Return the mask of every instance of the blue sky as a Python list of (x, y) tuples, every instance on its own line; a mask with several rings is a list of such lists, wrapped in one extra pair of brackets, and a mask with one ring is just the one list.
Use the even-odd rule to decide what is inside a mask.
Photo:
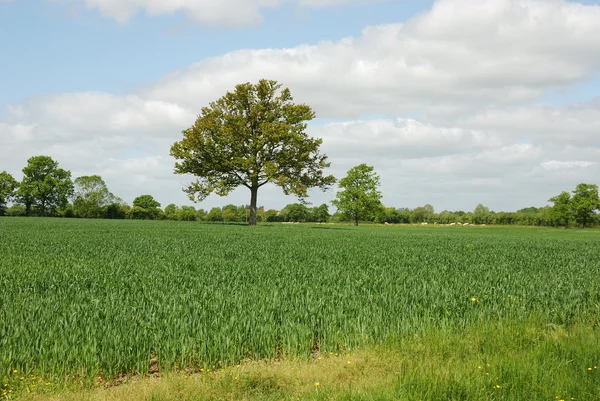
[[(101, 174), (111, 190), (129, 202), (140, 193), (152, 193), (162, 203), (190, 204), (180, 189), (190, 178), (173, 175), (169, 148), (205, 105), (239, 83), (265, 77), (276, 79), (289, 86), (297, 100), (311, 104), (319, 117), (310, 124), (310, 134), (324, 138), (324, 149), (332, 161), (331, 172), (340, 177), (354, 164), (370, 162), (382, 177), (385, 204), (398, 207), (415, 207), (429, 202), (439, 209), (471, 209), (481, 202), (496, 210), (513, 210), (530, 205), (543, 205), (550, 196), (584, 182), (598, 183), (600, 165), (600, 0), (321, 0), (316, 7), (314, 0), (182, 0), (176, 3), (153, 0), (0, 0), (0, 168), (18, 177), (28, 157), (46, 153), (77, 175)], [(258, 203), (277, 208), (294, 201), (276, 188), (266, 187)], [(212, 195), (199, 207), (248, 202), (244, 189), (224, 199)], [(314, 203), (330, 202), (336, 191), (313, 193)]]
[(181, 69), (205, 58), (244, 48), (292, 47), (301, 44), (312, 44), (324, 40), (335, 40), (358, 35), (365, 26), (370, 25), (403, 21), (413, 15), (430, 7), (432, 1), (383, 1), (373, 4), (369, 2), (330, 8), (303, 10), (292, 4), (264, 12), (264, 22), (260, 26), (231, 29), (224, 27), (205, 27), (194, 23), (181, 12), (155, 17), (142, 12), (124, 24), (103, 16), (96, 10), (90, 10), (83, 7), (67, 8), (40, 0), (10, 2), (0, 6), (0, 26), (3, 33), (0, 40), (0, 51), (9, 62), (0, 64), (0, 76), (12, 77), (2, 84), (0, 104), (18, 102), (30, 97), (60, 92), (83, 91), (105, 91), (119, 94), (128, 93), (174, 70)]

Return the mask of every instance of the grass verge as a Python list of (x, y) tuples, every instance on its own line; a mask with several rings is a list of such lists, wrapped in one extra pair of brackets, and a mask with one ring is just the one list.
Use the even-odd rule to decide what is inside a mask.
[(155, 401), (229, 400), (496, 400), (534, 401), (539, 400), (600, 400), (600, 327), (596, 324), (576, 324), (569, 327), (546, 324), (544, 318), (525, 322), (506, 322), (462, 329), (430, 330), (375, 347), (354, 350), (349, 353), (321, 355), (313, 360), (284, 359), (280, 361), (250, 361), (221, 369), (194, 374), (170, 373), (157, 378), (129, 378), (111, 386), (101, 385), (93, 389), (84, 389), (72, 382), (59, 388), (55, 386), (30, 388), (29, 394), (16, 383), (10, 383), (12, 390), (10, 397), (36, 401), (98, 401), (102, 400)]

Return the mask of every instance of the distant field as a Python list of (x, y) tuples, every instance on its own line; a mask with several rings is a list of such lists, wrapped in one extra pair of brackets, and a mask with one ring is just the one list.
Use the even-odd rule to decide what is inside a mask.
[[(581, 395), (600, 390), (600, 375), (586, 377), (587, 367), (600, 364), (600, 326), (600, 231), (489, 227), (365, 227), (264, 224), (255, 228), (178, 222), (0, 218), (0, 385), (20, 391), (31, 376), (29, 387), (41, 386), (41, 382), (62, 383), (71, 379), (91, 382), (100, 375), (106, 378), (147, 373), (157, 367), (163, 372), (178, 368), (202, 368), (231, 365), (245, 359), (310, 358), (381, 344), (392, 344), (435, 333), (452, 336), (479, 330), (489, 333), (492, 327), (517, 327), (510, 335), (526, 348), (540, 339), (533, 334), (519, 331), (519, 324), (565, 330), (574, 327), (589, 329), (585, 348), (552, 356), (558, 365), (571, 363), (576, 372), (572, 379)], [(479, 352), (475, 345), (460, 352)], [(550, 375), (542, 380), (557, 381)]]

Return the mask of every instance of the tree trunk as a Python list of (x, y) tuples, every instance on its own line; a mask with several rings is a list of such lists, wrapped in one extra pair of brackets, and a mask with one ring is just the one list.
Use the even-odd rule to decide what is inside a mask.
[(354, 226), (358, 226), (359, 224), (359, 217), (358, 212), (356, 215), (355, 213)]
[(250, 189), (251, 191), (250, 214), (249, 219), (249, 225), (251, 226), (255, 226), (257, 222), (256, 223), (257, 209), (257, 197), (258, 187), (253, 187)]

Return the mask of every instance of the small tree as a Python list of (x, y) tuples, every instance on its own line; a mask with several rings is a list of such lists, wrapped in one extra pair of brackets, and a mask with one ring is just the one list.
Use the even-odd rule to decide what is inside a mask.
[(488, 218), (487, 218), (489, 214), (490, 211), (488, 207), (487, 207), (482, 204), (478, 204), (475, 208), (473, 214), (473, 221), (476, 225), (477, 224), (489, 223)]
[(23, 180), (17, 193), (21, 203), (25, 204), (28, 216), (30, 214), (32, 206), (36, 208), (40, 215), (44, 216), (55, 213), (57, 209), (66, 205), (73, 192), (73, 183), (71, 180), (71, 172), (58, 167), (58, 163), (48, 156), (35, 156), (28, 159), (27, 166), (22, 170), (24, 174)]
[(335, 177), (323, 175), (323, 170), (329, 166), (326, 156), (318, 153), (322, 140), (309, 137), (305, 132), (307, 122), (316, 116), (308, 105), (294, 104), (289, 88), (282, 89), (276, 81), (261, 80), (255, 85), (248, 83), (237, 85), (234, 92), (229, 92), (223, 97), (204, 108), (193, 126), (183, 131), (183, 139), (172, 146), (171, 153), (178, 161), (175, 165), (175, 172), (179, 174), (192, 174), (198, 177), (197, 181), (191, 184), (184, 190), (192, 200), (201, 201), (214, 192), (220, 196), (225, 196), (239, 186), (245, 186), (251, 192), (249, 224), (256, 225), (258, 189), (271, 182), (281, 187), (286, 195), (293, 194), (302, 199), (308, 196), (308, 188), (317, 187), (325, 190), (335, 182)]
[(324, 223), (328, 221), (331, 216), (327, 204), (321, 204), (320, 206), (313, 208), (313, 216), (315, 221), (317, 222)]
[(264, 217), (265, 221), (270, 222), (277, 222), (281, 220), (279, 220), (278, 211), (274, 209), (269, 209), (264, 213)]
[(131, 218), (136, 219), (149, 219), (153, 220), (159, 218), (162, 212), (159, 208), (162, 205), (157, 201), (150, 195), (141, 195), (134, 199), (133, 204), (133, 208), (129, 212)]
[(179, 217), (180, 210), (178, 206), (174, 204), (170, 204), (165, 207), (164, 212), (166, 219), (171, 220), (178, 220), (180, 216)]
[(569, 226), (569, 220), (571, 219), (572, 215), (571, 197), (569, 193), (564, 190), (562, 193), (556, 196), (549, 199), (549, 201), (554, 203), (550, 213), (552, 219), (556, 221), (560, 224), (564, 224), (565, 228)]
[(75, 214), (80, 217), (89, 218), (96, 218), (101, 217), (103, 208), (113, 203), (122, 203), (122, 201), (111, 193), (108, 189), (106, 184), (102, 178), (97, 175), (78, 177), (74, 183), (74, 198), (73, 206)]
[(342, 191), (337, 192), (336, 199), (331, 202), (344, 214), (350, 217), (357, 227), (360, 220), (372, 215), (380, 207), (382, 195), (378, 190), (380, 183), (380, 177), (374, 172), (374, 168), (363, 163), (354, 167), (347, 172), (347, 176), (340, 180), (339, 186)]
[(0, 173), (0, 216), (4, 215), (7, 202), (11, 201), (15, 196), (16, 191), (19, 187), (19, 183), (14, 179), (14, 177), (5, 171)]
[(155, 200), (152, 195), (142, 195), (137, 197), (136, 197), (133, 202), (133, 206), (135, 207), (136, 206), (145, 209), (151, 209), (158, 208), (162, 205), (157, 201)]
[(101, 217), (107, 219), (125, 219), (128, 215), (130, 208), (127, 204), (121, 203), (111, 203), (111, 204), (104, 206), (102, 209)]
[(416, 223), (426, 222), (431, 216), (434, 212), (434, 208), (431, 204), (426, 204), (426, 205), (418, 207), (412, 210), (410, 214), (410, 218), (411, 222)]
[(571, 200), (572, 211), (576, 221), (581, 224), (583, 228), (587, 228), (587, 223), (593, 219), (595, 211), (600, 209), (600, 199), (597, 185), (591, 184), (580, 183), (573, 192), (573, 196)]
[(237, 212), (237, 207), (234, 205), (226, 205), (222, 210), (222, 217), (223, 221), (230, 223), (230, 222), (234, 222), (238, 221)]
[(223, 221), (222, 212), (221, 208), (215, 207), (208, 212), (208, 213), (206, 217), (207, 221), (214, 222), (216, 222)]
[(309, 215), (309, 211), (305, 204), (295, 203), (294, 204), (290, 204), (285, 207), (287, 211), (287, 221), (294, 222), (304, 222), (308, 220)]
[(197, 212), (193, 206), (182, 206), (179, 211), (179, 220), (186, 221), (196, 221), (197, 219)]

